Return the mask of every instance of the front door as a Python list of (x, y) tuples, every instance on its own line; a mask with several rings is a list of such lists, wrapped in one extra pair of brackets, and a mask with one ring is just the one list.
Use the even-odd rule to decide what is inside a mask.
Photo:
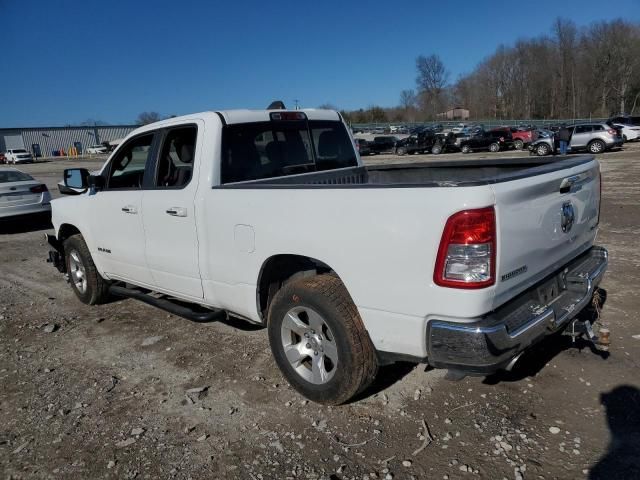
[(577, 149), (586, 148), (587, 144), (591, 138), (592, 131), (593, 129), (591, 125), (578, 125), (574, 128), (569, 145), (573, 150)]
[(170, 128), (164, 131), (153, 176), (142, 201), (143, 223), (146, 236), (146, 255), (147, 263), (153, 277), (154, 284), (159, 290), (203, 299), (203, 291), (199, 267), (198, 242), (194, 201), (198, 186), (198, 175), (199, 163), (195, 161), (199, 149), (196, 143), (198, 138), (198, 128), (203, 128), (202, 124), (198, 125), (194, 124)]
[(92, 216), (90, 222), (93, 238), (98, 252), (93, 252), (102, 268), (109, 278), (122, 280), (143, 286), (149, 286), (154, 283), (145, 260), (145, 237), (142, 220), (143, 185), (145, 173), (145, 166), (151, 154), (155, 134), (149, 133), (135, 137), (127, 142), (114, 156), (103, 172), (105, 179), (105, 187), (90, 197)]

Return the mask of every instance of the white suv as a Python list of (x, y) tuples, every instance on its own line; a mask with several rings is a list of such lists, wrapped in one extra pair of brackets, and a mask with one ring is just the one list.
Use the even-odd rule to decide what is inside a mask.
[(24, 149), (10, 149), (5, 152), (5, 158), (6, 163), (11, 164), (25, 163), (29, 163), (33, 162), (33, 158), (31, 154)]

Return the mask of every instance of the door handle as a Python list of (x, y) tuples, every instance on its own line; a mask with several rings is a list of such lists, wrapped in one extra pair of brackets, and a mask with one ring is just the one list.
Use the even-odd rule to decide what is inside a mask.
[(186, 217), (187, 215), (187, 209), (183, 207), (172, 207), (168, 209), (167, 208), (166, 212), (168, 215), (180, 217)]
[(129, 205), (123, 206), (121, 210), (126, 213), (133, 214), (138, 214), (137, 209), (135, 206)]

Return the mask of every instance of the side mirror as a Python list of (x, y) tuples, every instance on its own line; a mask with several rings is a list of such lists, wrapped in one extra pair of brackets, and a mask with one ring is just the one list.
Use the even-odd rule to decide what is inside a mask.
[(90, 175), (88, 170), (80, 168), (75, 168), (73, 169), (65, 169), (64, 174), (64, 185), (69, 188), (86, 191), (89, 187), (89, 177)]

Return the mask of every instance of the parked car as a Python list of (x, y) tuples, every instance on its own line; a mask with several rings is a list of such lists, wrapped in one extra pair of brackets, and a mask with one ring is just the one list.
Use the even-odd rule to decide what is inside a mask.
[(360, 155), (363, 156), (370, 155), (371, 153), (370, 143), (366, 140), (361, 138), (356, 138), (358, 139), (355, 139), (357, 149), (358, 149)]
[(24, 149), (8, 149), (5, 153), (5, 160), (7, 164), (13, 164), (15, 165), (21, 163), (32, 163), (33, 159), (32, 155)]
[(465, 139), (460, 142), (460, 151), (463, 153), (469, 153), (475, 151), (487, 150), (492, 152), (496, 152), (513, 148), (513, 140), (509, 132), (499, 131), (488, 131)]
[[(587, 151), (594, 154), (602, 153), (610, 149), (622, 146), (623, 142), (622, 131), (605, 123), (591, 123), (587, 124), (572, 125), (568, 126), (571, 136), (568, 151), (572, 152)], [(559, 147), (559, 143), (555, 135), (541, 138), (530, 144), (528, 148), (531, 155), (545, 156), (551, 154), (556, 154)]]
[[(363, 166), (341, 115), (329, 110), (240, 111), (201, 112), (136, 128), (111, 156), (97, 176), (79, 167), (64, 171), (65, 186), (85, 192), (53, 200), (54, 235), (49, 236), (51, 262), (66, 275), (77, 298), (85, 304), (102, 303), (112, 295), (134, 298), (194, 321), (210, 321), (232, 316), (265, 326), (275, 361), (290, 384), (303, 395), (321, 404), (345, 403), (374, 380), (379, 365), (400, 361), (425, 362), (434, 367), (483, 374), (512, 368), (525, 350), (553, 333), (588, 331), (592, 324), (578, 313), (590, 303), (607, 267), (607, 251), (594, 245), (599, 222), (600, 174), (598, 161), (587, 155), (559, 161), (483, 160), (431, 164)], [(579, 179), (580, 189), (558, 189)]]
[(89, 154), (104, 154), (108, 153), (107, 147), (103, 145), (93, 145), (86, 148), (86, 153)]
[(5, 164), (6, 162), (6, 158), (4, 152), (0, 152), (0, 164)]
[(398, 140), (397, 136), (378, 136), (374, 137), (373, 141), (368, 144), (372, 153), (394, 152), (395, 145)]
[(51, 196), (46, 186), (29, 175), (14, 168), (8, 167), (0, 167), (0, 219), (7, 219), (22, 215), (33, 214), (47, 212), (51, 211)]
[(614, 117), (610, 118), (607, 123), (627, 125), (630, 126), (640, 126), (640, 116), (621, 115)]
[(438, 154), (450, 152), (459, 150), (459, 147), (455, 143), (459, 134), (454, 134), (450, 132), (448, 133), (435, 133), (435, 141), (431, 149), (431, 154)]
[(414, 133), (403, 139), (399, 140), (395, 143), (395, 153), (399, 155), (430, 152), (437, 139), (436, 135), (430, 128), (423, 128), (420, 132)]
[(513, 140), (514, 149), (521, 150), (537, 139), (537, 132), (533, 129), (524, 129), (513, 127), (504, 126), (506, 127), (498, 127), (491, 130), (493, 132), (503, 132), (510, 133)]
[(622, 134), (624, 142), (638, 140), (640, 137), (640, 126), (637, 126), (625, 124), (615, 124), (614, 122), (613, 126), (622, 130)]

